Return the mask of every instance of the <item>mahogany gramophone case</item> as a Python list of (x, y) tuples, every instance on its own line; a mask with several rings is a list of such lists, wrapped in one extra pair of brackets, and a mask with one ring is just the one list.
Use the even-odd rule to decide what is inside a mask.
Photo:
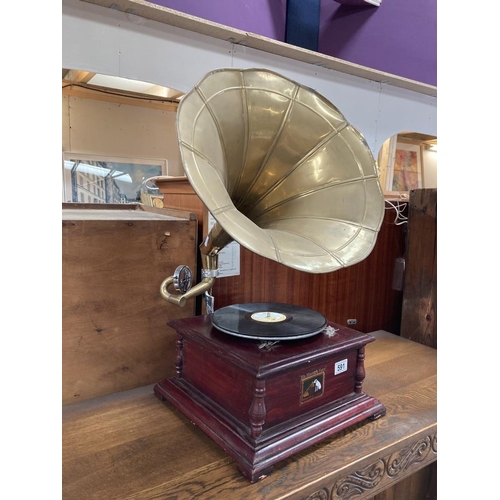
[(363, 393), (365, 345), (374, 340), (372, 336), (329, 322), (322, 333), (306, 338), (275, 343), (231, 336), (213, 327), (211, 314), (173, 321), (168, 324), (177, 331), (176, 376), (158, 383), (153, 390), (157, 396), (170, 402), (221, 446), (236, 462), (241, 472), (252, 482), (269, 474), (276, 463), (350, 426), (369, 418), (374, 419), (385, 414), (385, 408), (378, 400)]

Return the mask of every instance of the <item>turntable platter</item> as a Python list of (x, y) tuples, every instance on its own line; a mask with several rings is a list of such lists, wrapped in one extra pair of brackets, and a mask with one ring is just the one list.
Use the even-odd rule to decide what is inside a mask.
[(327, 319), (320, 313), (308, 308), (289, 304), (275, 303), (247, 303), (245, 304), (236, 304), (216, 310), (212, 316), (212, 323), (218, 330), (231, 335), (252, 339), (271, 340), (286, 340), (299, 339), (313, 336), (324, 330), (327, 325)]

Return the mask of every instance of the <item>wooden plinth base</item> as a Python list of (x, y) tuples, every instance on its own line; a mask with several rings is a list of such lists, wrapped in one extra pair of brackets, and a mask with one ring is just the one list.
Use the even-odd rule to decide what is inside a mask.
[(211, 326), (210, 317), (206, 315), (170, 322), (178, 333), (176, 361), (177, 376), (160, 382), (153, 389), (158, 398), (170, 402), (225, 450), (236, 462), (241, 472), (252, 482), (268, 475), (276, 463), (350, 426), (369, 418), (374, 419), (384, 415), (386, 410), (380, 402), (360, 391), (364, 376), (364, 346), (375, 339), (371, 336), (330, 323), (330, 336), (325, 332), (307, 340), (282, 342), (268, 350), (257, 341), (248, 341), (223, 334)]
[(385, 414), (385, 408), (375, 399), (364, 394), (351, 396), (336, 402), (304, 422), (302, 418), (292, 420), (267, 433), (263, 433), (257, 441), (253, 439), (227, 414), (212, 402), (188, 386), (181, 383), (174, 379), (170, 379), (157, 384), (154, 389), (156, 395), (162, 399), (167, 399), (188, 418), (197, 425), (218, 444), (235, 460), (241, 471), (252, 483), (270, 474), (274, 464), (354, 424), (369, 418), (375, 419)]

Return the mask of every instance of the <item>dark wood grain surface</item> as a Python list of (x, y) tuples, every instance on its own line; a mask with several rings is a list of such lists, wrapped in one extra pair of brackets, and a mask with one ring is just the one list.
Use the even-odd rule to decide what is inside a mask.
[(132, 204), (63, 204), (62, 239), (62, 326), (63, 376), (62, 393), (63, 405), (153, 383), (159, 378), (173, 374), (173, 359), (165, 359), (165, 353), (175, 351), (175, 335), (165, 325), (170, 320), (192, 316), (194, 312), (194, 303), (189, 304), (182, 308), (167, 303), (160, 295), (160, 285), (165, 278), (172, 275), (179, 262), (195, 267), (197, 221), (185, 212), (158, 209)]
[(408, 223), (408, 232), (406, 256), (405, 286), (403, 296), (401, 330), (401, 336), (432, 347), (437, 348), (437, 189), (417, 189), (410, 192)]
[(414, 483), (405, 489), (404, 500), (422, 500), (422, 491), (428, 487), (432, 478), (428, 466), (437, 460), (436, 435), (436, 350), (383, 331), (372, 333), (377, 339), (366, 347), (366, 375), (364, 390), (380, 400), (387, 407), (387, 415), (375, 421), (358, 424), (276, 465), (274, 473), (252, 485), (237, 469), (234, 461), (203, 432), (172, 406), (155, 398), (152, 385), (63, 406), (63, 500), (200, 499), (355, 499), (386, 498), (381, 492), (395, 484)]

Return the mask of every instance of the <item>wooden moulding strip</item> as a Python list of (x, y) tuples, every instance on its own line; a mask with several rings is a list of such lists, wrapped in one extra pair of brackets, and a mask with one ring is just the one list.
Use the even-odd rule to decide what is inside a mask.
[(85, 2), (120, 11), (186, 30), (270, 53), (359, 77), (374, 81), (388, 84), (427, 95), (437, 96), (437, 87), (427, 84), (363, 66), (330, 56), (255, 34), (233, 28), (148, 2), (144, 0), (83, 0)]
[(124, 104), (162, 110), (167, 111), (176, 112), (178, 107), (178, 103), (162, 100), (153, 96), (149, 99), (142, 94), (136, 96), (132, 95), (128, 96), (124, 91), (123, 93), (105, 87), (91, 86), (84, 85), (66, 80), (62, 80), (62, 94), (79, 98), (90, 99), (120, 104)]

